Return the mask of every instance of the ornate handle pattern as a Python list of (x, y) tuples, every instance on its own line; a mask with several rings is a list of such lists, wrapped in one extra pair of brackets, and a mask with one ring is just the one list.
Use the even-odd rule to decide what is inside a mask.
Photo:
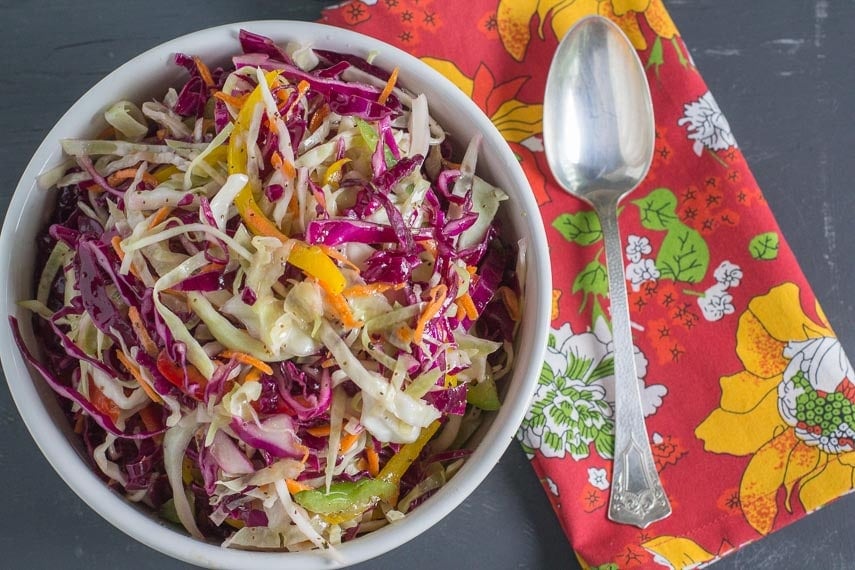
[(613, 521), (624, 524), (632, 524), (642, 528), (671, 514), (671, 508), (657, 473), (646, 429), (631, 334), (628, 301), (617, 218), (617, 198), (613, 194), (600, 201), (592, 200), (600, 217), (605, 243), (614, 348), (615, 378), (615, 454), (608, 516)]

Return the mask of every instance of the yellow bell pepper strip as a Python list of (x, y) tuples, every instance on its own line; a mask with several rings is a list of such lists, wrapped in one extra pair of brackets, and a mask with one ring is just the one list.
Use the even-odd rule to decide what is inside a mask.
[[(174, 174), (183, 173), (175, 165), (168, 165), (158, 169), (153, 175), (153, 179), (159, 184), (165, 182)], [(211, 166), (215, 166), (218, 162), (227, 160), (227, 155), (228, 149), (224, 146), (220, 146), (209, 153), (203, 160), (206, 163)]]
[[(335, 295), (340, 295), (346, 284), (346, 279), (334, 262), (318, 247), (296, 242), (287, 261), (302, 270), (308, 275), (317, 279), (325, 289)], [(235, 121), (228, 148), (228, 174), (247, 173), (247, 156), (246, 145), (242, 138), (246, 133), (256, 105), (262, 101), (262, 88), (258, 85), (249, 95), (243, 105)], [(247, 184), (235, 198), (234, 203), (248, 229), (254, 234), (275, 237), (286, 243), (289, 239), (262, 211), (254, 198), (251, 186)], [(265, 73), (268, 86), (272, 86), (281, 72), (273, 71)]]
[(425, 428), (424, 428), (416, 440), (401, 447), (399, 451), (389, 459), (376, 478), (393, 483), (397, 486), (403, 476), (438, 430), (441, 424), (438, 419)]
[(345, 157), (336, 161), (327, 168), (322, 178), (322, 185), (325, 185), (329, 184), (333, 189), (337, 189), (343, 175), (342, 168), (347, 163), (351, 162), (350, 158)]
[(158, 183), (162, 183), (166, 181), (173, 175), (181, 172), (175, 165), (169, 165), (162, 168), (160, 168), (154, 173), (154, 177)]

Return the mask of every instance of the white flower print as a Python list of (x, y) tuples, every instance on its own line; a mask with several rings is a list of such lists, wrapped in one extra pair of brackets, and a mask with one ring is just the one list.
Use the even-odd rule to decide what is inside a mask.
[(551, 494), (555, 496), (559, 496), (559, 489), (556, 483), (550, 478), (546, 477), (544, 481), (546, 484)]
[(855, 450), (855, 387), (852, 383), (853, 369), (838, 340), (831, 337), (821, 337), (806, 340), (789, 342), (783, 352), (783, 356), (790, 359), (778, 388), (778, 408), (782, 418), (790, 425), (794, 426), (796, 435), (809, 445), (816, 446), (828, 453), (836, 454)]
[(735, 308), (732, 303), (732, 296), (726, 292), (726, 287), (719, 283), (707, 289), (703, 296), (698, 298), (698, 304), (705, 319), (712, 322), (720, 320), (725, 316), (735, 312)]
[(728, 121), (722, 113), (711, 93), (708, 91), (695, 101), (684, 105), (684, 116), (677, 121), (679, 126), (688, 125), (688, 138), (695, 141), (693, 147), (694, 153), (700, 157), (705, 147), (713, 151), (723, 150), (737, 146), (735, 139), (732, 134)]
[(643, 256), (652, 253), (652, 248), (649, 239), (644, 236), (629, 235), (626, 250), (627, 259), (632, 263), (636, 263), (640, 262)]
[(627, 266), (626, 270), (627, 276), (631, 282), (633, 291), (639, 291), (641, 284), (648, 281), (655, 281), (660, 277), (660, 273), (653, 260), (649, 259), (642, 259), (637, 262), (631, 263)]
[(714, 272), (714, 276), (718, 284), (722, 285), (725, 289), (738, 286), (743, 278), (743, 273), (740, 267), (728, 261), (723, 261)]
[[(606, 320), (598, 318), (592, 331), (574, 334), (569, 324), (565, 324), (558, 330), (553, 329), (538, 387), (533, 402), (517, 435), (525, 451), (531, 456), (537, 449), (546, 457), (564, 458), (567, 454), (577, 460), (588, 457), (591, 452), (591, 444), (600, 457), (609, 458), (613, 455), (614, 435), (614, 393), (615, 387), (612, 337)], [(645, 416), (653, 415), (660, 405), (667, 390), (663, 385), (644, 385), (647, 368), (647, 359), (636, 347), (635, 354)]]
[(606, 469), (590, 467), (587, 470), (589, 483), (596, 488), (601, 490), (605, 490), (609, 488), (610, 484), (608, 480)]

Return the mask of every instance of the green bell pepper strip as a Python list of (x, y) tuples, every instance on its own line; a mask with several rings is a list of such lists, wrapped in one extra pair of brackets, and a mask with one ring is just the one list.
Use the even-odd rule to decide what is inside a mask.
[(468, 389), (466, 398), (468, 403), (478, 408), (489, 411), (494, 411), (500, 409), (500, 403), (495, 382), (491, 376), (475, 385), (470, 385)]
[(300, 491), (294, 495), (294, 501), (307, 510), (321, 515), (327, 522), (337, 524), (351, 519), (374, 507), (380, 501), (390, 501), (397, 492), (397, 485), (391, 482), (378, 479), (367, 478), (354, 482), (337, 482), (332, 484), (328, 493), (321, 489)]

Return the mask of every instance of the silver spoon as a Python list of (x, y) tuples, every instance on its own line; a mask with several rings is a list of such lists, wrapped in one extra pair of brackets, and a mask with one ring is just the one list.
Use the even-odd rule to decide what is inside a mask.
[(594, 16), (581, 19), (561, 41), (550, 67), (545, 92), (543, 126), (544, 144), (549, 166), (560, 185), (568, 192), (590, 203), (600, 218), (605, 244), (614, 345), (615, 391), (615, 451), (608, 517), (615, 522), (635, 525), (642, 528), (671, 514), (671, 508), (656, 471), (645, 425), (631, 333), (621, 242), (617, 222), (618, 201), (642, 181), (650, 166), (654, 145), (654, 122), (650, 91), (643, 68), (634, 49), (620, 28), (605, 18)]

